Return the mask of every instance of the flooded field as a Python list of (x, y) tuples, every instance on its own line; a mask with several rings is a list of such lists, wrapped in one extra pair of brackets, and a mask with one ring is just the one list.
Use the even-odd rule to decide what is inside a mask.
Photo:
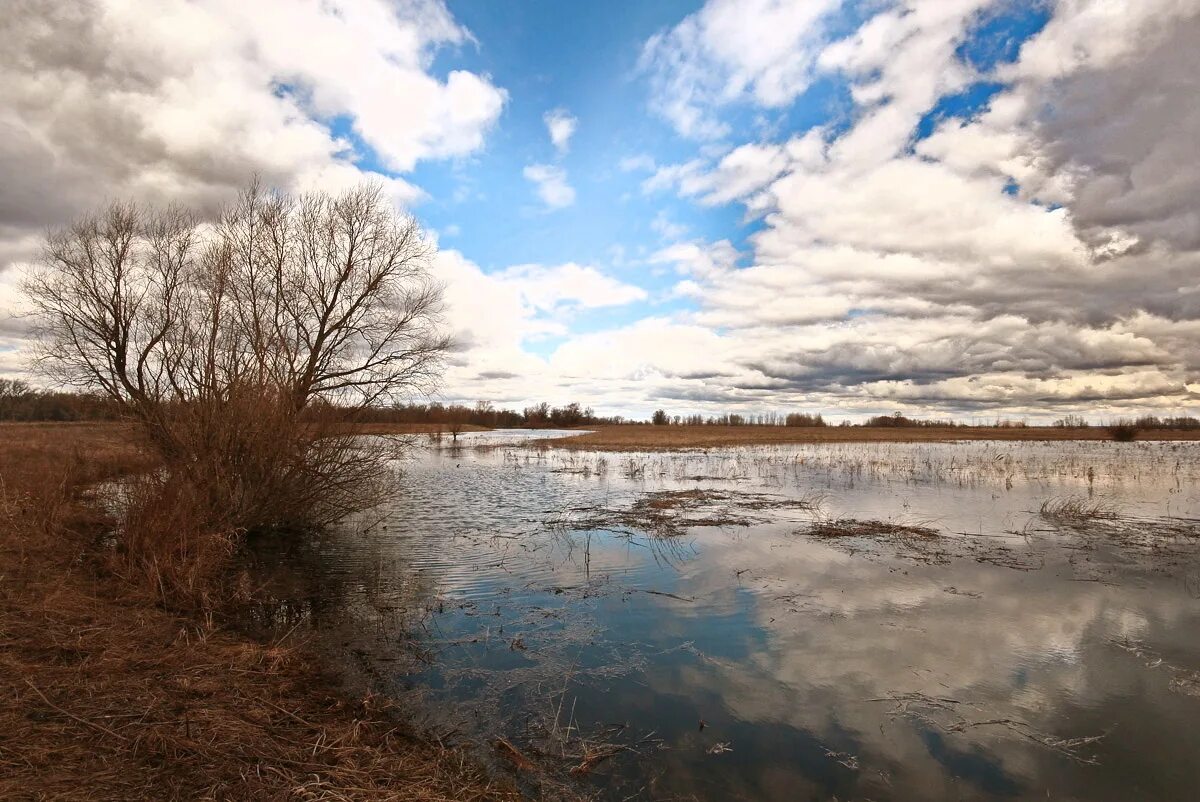
[(529, 433), (497, 433), (416, 449), (397, 465), (403, 475), (386, 507), (312, 546), (303, 561), (314, 591), (281, 592), (281, 611), (310, 623), (351, 673), (411, 708), (436, 732), (469, 737), (542, 791), (562, 789), (609, 799), (1179, 799), (1193, 796), (1200, 771), (1200, 445), (1189, 443), (1011, 442), (784, 445), (661, 453), (607, 453), (539, 448)]

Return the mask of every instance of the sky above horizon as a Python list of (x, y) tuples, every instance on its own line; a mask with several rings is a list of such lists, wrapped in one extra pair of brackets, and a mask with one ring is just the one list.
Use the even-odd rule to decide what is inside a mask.
[(373, 179), (417, 217), (439, 244), (433, 270), (446, 286), (446, 322), (457, 340), (438, 399), (505, 406), (579, 401), (607, 414), (809, 411), (835, 419), (890, 412), (969, 418), (1200, 414), (1200, 0), (678, 0), (594, 3), (443, 1), (19, 0), (0, 24), (0, 375), (25, 375), (27, 324), (16, 284), (45, 231), (117, 197), (216, 209), (255, 173), (282, 189), (338, 188)]

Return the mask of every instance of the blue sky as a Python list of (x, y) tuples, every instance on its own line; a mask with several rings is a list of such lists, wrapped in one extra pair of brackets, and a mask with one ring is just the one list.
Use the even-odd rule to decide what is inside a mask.
[[(979, 418), (1186, 412), (1200, 402), (1200, 166), (1192, 156), (1199, 136), (1200, 0), (804, 0), (708, 0), (594, 3), (463, 0), (162, 0), (152, 4), (63, 0), (51, 25), (34, 11), (11, 19), (10, 47), (0, 55), (0, 167), (0, 305), (21, 310), (12, 267), (34, 258), (40, 234), (115, 196), (215, 209), (256, 173), (283, 189), (336, 189), (374, 179), (438, 238), (433, 270), (446, 286), (446, 325), (458, 341), (440, 389), (441, 398), (512, 405), (579, 400), (612, 414), (820, 411), (835, 419), (889, 412)], [(14, 315), (0, 330), (0, 374), (26, 370), (27, 335)]]
[[(425, 163), (410, 178), (431, 196), (416, 209), (423, 222), (439, 233), (445, 246), (457, 248), (487, 271), (528, 263), (551, 264), (571, 262), (596, 266), (648, 290), (651, 297), (646, 302), (582, 312), (572, 321), (572, 332), (592, 331), (687, 307), (689, 303), (667, 297), (672, 282), (665, 270), (647, 270), (643, 261), (668, 241), (654, 226), (656, 220), (697, 236), (721, 235), (742, 244), (747, 229), (742, 210), (731, 205), (705, 209), (661, 193), (646, 195), (639, 187), (644, 175), (621, 170), (621, 159), (649, 155), (665, 164), (683, 160), (694, 151), (694, 144), (680, 139), (667, 123), (648, 113), (645, 81), (637, 69), (642, 43), (655, 32), (678, 21), (696, 8), (695, 2), (610, 4), (449, 2), (456, 19), (470, 29), (476, 41), (439, 55), (434, 71), (465, 68), (487, 74), (510, 94), (508, 103), (485, 148), (453, 163)], [(575, 192), (575, 202), (566, 208), (548, 210), (522, 172), (527, 165), (542, 163), (561, 166)], [(559, 153), (549, 139), (543, 115), (563, 108), (579, 122), (565, 153)], [(545, 356), (564, 339), (556, 336), (527, 342), (529, 351)]]
[[(488, 272), (520, 264), (574, 262), (606, 267), (652, 292), (652, 301), (633, 308), (580, 316), (572, 329), (585, 331), (688, 305), (665, 297), (672, 284), (671, 277), (645, 268), (644, 260), (675, 238), (654, 226), (656, 220), (693, 239), (728, 240), (741, 250), (761, 222), (735, 201), (707, 207), (663, 191), (643, 191), (644, 170), (622, 170), (622, 161), (647, 156), (659, 165), (681, 164), (722, 143), (698, 142), (683, 136), (650, 109), (646, 70), (639, 63), (645, 41), (703, 7), (696, 1), (597, 4), (549, 2), (496, 3), (479, 0), (446, 3), (453, 16), (472, 33), (473, 41), (439, 51), (431, 71), (442, 76), (461, 68), (484, 74), (508, 92), (509, 100), (485, 147), (462, 158), (425, 162), (404, 176), (428, 194), (415, 208), (423, 223), (439, 233), (444, 246), (457, 248)], [(724, 118), (742, 137), (780, 142), (815, 127), (830, 126), (830, 137), (849, 124), (854, 114), (847, 78), (829, 77), (819, 81), (788, 104), (765, 110), (744, 102), (724, 110)], [(959, 48), (961, 60), (986, 70), (1015, 58), (1023, 41), (1038, 32), (1048, 18), (1044, 3), (1010, 3), (980, 21)], [(939, 101), (913, 134), (918, 139), (944, 119), (974, 115), (1004, 84), (981, 79)], [(577, 195), (567, 208), (547, 209), (522, 171), (528, 164), (547, 163), (562, 167)], [(563, 108), (579, 122), (566, 153), (559, 153), (548, 137), (543, 115)], [(885, 3), (851, 3), (831, 26), (830, 36), (851, 31)], [(368, 146), (359, 141), (361, 164), (370, 171), (387, 172)]]

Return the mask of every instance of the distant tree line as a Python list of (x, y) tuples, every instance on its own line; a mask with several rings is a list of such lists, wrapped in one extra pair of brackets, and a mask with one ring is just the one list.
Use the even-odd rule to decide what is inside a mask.
[[(488, 401), (480, 401), (472, 405), (432, 402), (374, 406), (354, 411), (353, 420), (369, 423), (400, 423), (442, 424), (452, 428), (468, 425), (490, 428), (562, 428), (591, 425), (637, 424), (643, 422), (619, 416), (600, 416), (576, 401), (557, 407), (544, 401), (518, 410), (498, 408)], [(22, 380), (0, 379), (0, 421), (45, 421), (56, 422), (111, 420), (119, 417), (119, 408), (102, 395), (36, 389)], [(656, 425), (694, 426), (756, 426), (823, 427), (829, 425), (820, 413), (767, 413), (751, 415), (732, 413), (705, 416), (700, 414), (670, 415), (662, 408), (653, 413), (649, 423)], [(923, 419), (897, 414), (873, 416), (859, 423), (843, 421), (837, 425), (888, 428), (952, 427), (1022, 428), (1030, 425), (1024, 420), (998, 419), (984, 423), (967, 423), (946, 419)], [(1100, 425), (1106, 427), (1128, 427), (1138, 430), (1200, 430), (1200, 418), (1189, 416), (1162, 417), (1145, 415), (1135, 418), (1116, 419)], [(1070, 414), (1054, 421), (1052, 426), (1059, 428), (1087, 428), (1093, 425), (1083, 416)], [(336, 414), (337, 406), (329, 405), (326, 409)]]
[[(1135, 440), (1141, 430), (1193, 430), (1200, 429), (1200, 419), (1190, 416), (1163, 417), (1144, 415), (1136, 418), (1119, 418), (1102, 425), (1113, 440), (1126, 442)], [(1060, 428), (1091, 428), (1089, 421), (1078, 415), (1068, 415), (1055, 421), (1054, 426)]]
[[(743, 415), (734, 413), (708, 416), (698, 415), (670, 415), (662, 408), (653, 413), (649, 423), (657, 425), (698, 426), (763, 426), (820, 427), (828, 425), (820, 413), (803, 413)], [(999, 418), (986, 422), (964, 422), (947, 419), (926, 419), (909, 417), (897, 412), (891, 415), (877, 415), (857, 423), (845, 419), (836, 425), (843, 427), (904, 428), (987, 428), (1018, 429), (1030, 426), (1026, 420)], [(1102, 425), (1106, 427), (1129, 427), (1135, 429), (1174, 429), (1181, 430), (1200, 429), (1200, 418), (1186, 416), (1174, 417), (1159, 417), (1147, 415), (1142, 417), (1116, 419)], [(1085, 428), (1092, 425), (1080, 415), (1068, 415), (1055, 421), (1052, 426), (1062, 428)]]
[(698, 426), (778, 426), (799, 427), (826, 426), (825, 422), (820, 414), (794, 413), (784, 415), (772, 412), (755, 415), (745, 415), (734, 413), (706, 416), (698, 414), (669, 416), (663, 409), (654, 411), (650, 422), (655, 425)]
[(0, 379), (0, 421), (44, 421), (57, 422), (107, 420), (117, 418), (118, 408), (108, 399), (100, 395), (39, 390), (20, 380), (12, 379)]
[(592, 409), (575, 402), (556, 407), (544, 401), (519, 411), (494, 407), (491, 402), (481, 401), (473, 405), (433, 403), (413, 403), (373, 408), (360, 413), (355, 419), (373, 423), (425, 423), (453, 425), (471, 425), (489, 428), (560, 428), (585, 425), (618, 424), (626, 422), (622, 416), (606, 417), (595, 415)]
[[(891, 415), (880, 415), (869, 418), (860, 425), (868, 427), (881, 428), (910, 428), (960, 426), (964, 425), (951, 420), (921, 419), (907, 417), (898, 412)], [(1016, 425), (1012, 422), (1004, 421), (1003, 423), (1006, 427)], [(997, 421), (995, 425), (1000, 426), (1002, 421)]]
[[(428, 423), (452, 425), (471, 425), (489, 428), (556, 428), (587, 425), (619, 424), (629, 422), (621, 416), (597, 416), (592, 409), (577, 402), (556, 406), (543, 402), (517, 410), (497, 408), (486, 400), (472, 405), (432, 403), (410, 403), (353, 410), (353, 420), (367, 423)], [(121, 413), (118, 405), (98, 394), (40, 390), (21, 380), (0, 379), (0, 421), (32, 421), (61, 422), (117, 419)], [(333, 404), (316, 404), (323, 415), (338, 417), (339, 406)], [(345, 410), (345, 417), (351, 418), (351, 410)]]
[[(1200, 429), (1200, 418), (1184, 416), (1161, 418), (1154, 416), (1148, 415), (1134, 419), (1131, 424), (1138, 428), (1155, 429), (1170, 429), (1189, 430)], [(1123, 419), (1117, 423), (1126, 423)]]
[[(1131, 427), (1135, 429), (1182, 430), (1193, 430), (1200, 429), (1200, 418), (1189, 416), (1161, 417), (1150, 415), (1146, 415), (1135, 418), (1122, 418), (1114, 420), (1103, 425), (1110, 427)], [(1088, 428), (1091, 424), (1081, 416), (1075, 415), (1069, 415), (1055, 421), (1054, 426), (1061, 428)]]

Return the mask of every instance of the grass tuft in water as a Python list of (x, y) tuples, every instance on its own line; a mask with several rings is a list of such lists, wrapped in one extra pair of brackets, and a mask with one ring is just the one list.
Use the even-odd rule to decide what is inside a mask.
[(1050, 498), (1041, 504), (1039, 512), (1043, 518), (1054, 523), (1064, 524), (1077, 523), (1095, 520), (1116, 520), (1119, 516), (1117, 510), (1112, 506), (1101, 501), (1095, 501), (1077, 497)]

